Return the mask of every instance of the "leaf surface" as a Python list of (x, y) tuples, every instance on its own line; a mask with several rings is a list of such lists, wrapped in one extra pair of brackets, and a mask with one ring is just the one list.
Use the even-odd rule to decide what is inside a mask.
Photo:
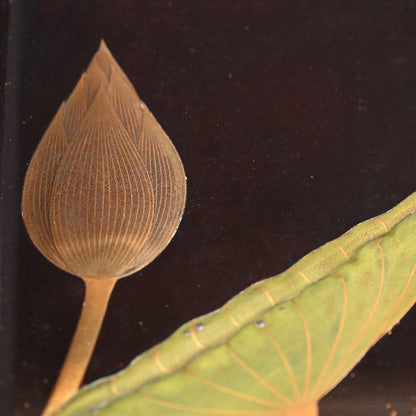
[(400, 204), (383, 215), (360, 224), (342, 236), (307, 255), (286, 272), (253, 285), (232, 299), (219, 310), (185, 324), (166, 340), (138, 357), (123, 371), (85, 387), (64, 406), (58, 414), (62, 416), (101, 415), (167, 415), (171, 416), (212, 415), (254, 416), (299, 414), (292, 411), (305, 403), (315, 403), (342, 380), (375, 342), (393, 327), (414, 303), (416, 296), (416, 247), (414, 242), (416, 233), (416, 194), (412, 194)]

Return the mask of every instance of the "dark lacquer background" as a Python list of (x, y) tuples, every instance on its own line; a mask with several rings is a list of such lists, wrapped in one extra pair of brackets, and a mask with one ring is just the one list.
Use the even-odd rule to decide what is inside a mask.
[[(83, 289), (81, 280), (56, 269), (34, 248), (21, 223), (19, 207), (24, 173), (33, 152), (62, 100), (68, 96), (103, 37), (142, 97), (171, 138), (181, 155), (188, 177), (188, 199), (182, 224), (171, 244), (149, 267), (117, 284), (87, 377), (87, 383), (118, 370), (141, 352), (164, 339), (183, 322), (214, 309), (253, 282), (284, 270), (306, 253), (349, 229), (352, 225), (388, 210), (416, 189), (416, 3), (412, 0), (267, 1), (117, 0), (12, 0), (2, 19), (2, 70), (5, 106), (2, 151), (2, 250), (0, 352), (0, 415), (39, 415), (63, 360), (81, 308)], [(414, 308), (393, 331), (372, 349), (349, 377), (321, 402), (321, 416), (379, 416), (416, 414), (416, 363), (416, 312)]]

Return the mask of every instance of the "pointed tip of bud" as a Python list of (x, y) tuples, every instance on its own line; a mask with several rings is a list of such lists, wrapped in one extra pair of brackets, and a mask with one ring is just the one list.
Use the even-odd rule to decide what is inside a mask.
[(99, 47), (95, 55), (95, 60), (97, 60), (102, 69), (106, 75), (107, 78), (109, 79), (111, 71), (111, 67), (119, 68), (118, 67), (118, 65), (107, 45), (103, 39), (101, 39)]
[(101, 39), (100, 42), (98, 50), (98, 53), (102, 53), (111, 55), (111, 53), (104, 39)]

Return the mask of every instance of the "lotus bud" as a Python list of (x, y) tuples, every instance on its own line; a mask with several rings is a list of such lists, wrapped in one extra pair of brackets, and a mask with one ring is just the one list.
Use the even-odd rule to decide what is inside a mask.
[(67, 101), (62, 104), (39, 145), (27, 171), (23, 193), (22, 210), (25, 224), (31, 239), (44, 256), (57, 266), (74, 275), (97, 278), (122, 277), (133, 273), (151, 262), (166, 246), (176, 231), (184, 209), (186, 189), (186, 181), (182, 163), (173, 145), (156, 120), (136, 93), (132, 85), (111, 54), (103, 41), (98, 51)]
[(29, 236), (45, 257), (60, 268), (83, 279), (86, 285), (86, 293), (81, 316), (67, 356), (43, 416), (53, 415), (79, 388), (94, 348), (112, 290), (117, 279), (131, 274), (149, 264), (167, 245), (178, 227), (184, 209), (186, 190), (186, 179), (181, 161), (172, 143), (138, 95), (102, 40), (98, 51), (67, 101), (62, 104), (43, 137), (31, 161), (25, 179), (22, 201), (22, 212)]

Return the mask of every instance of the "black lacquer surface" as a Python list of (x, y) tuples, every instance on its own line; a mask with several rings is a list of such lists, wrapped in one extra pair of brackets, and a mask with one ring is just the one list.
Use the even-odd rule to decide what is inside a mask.
[[(11, 1), (5, 26), (1, 28), (5, 102), (2, 154), (2, 249), (0, 353), (0, 415), (40, 415), (64, 357), (82, 305), (82, 280), (67, 275), (45, 260), (28, 239), (19, 214), (21, 190), (26, 167), (51, 118), (71, 91), (103, 37), (141, 96), (176, 145), (188, 176), (188, 199), (182, 224), (171, 244), (149, 267), (117, 284), (86, 382), (116, 371), (141, 352), (164, 339), (183, 322), (218, 307), (249, 284), (284, 270), (306, 253), (342, 233), (359, 222), (388, 210), (416, 189), (416, 2), (403, 0), (319, 1), (283, 1), (105, 0)], [(416, 415), (416, 313), (414, 308), (389, 335), (375, 346), (347, 379), (321, 401), (321, 416)]]

